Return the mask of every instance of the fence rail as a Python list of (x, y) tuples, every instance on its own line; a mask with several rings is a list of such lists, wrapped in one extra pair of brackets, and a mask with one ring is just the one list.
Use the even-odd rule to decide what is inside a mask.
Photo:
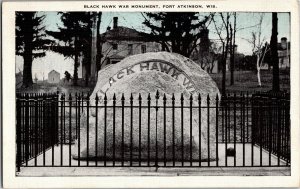
[(75, 166), (156, 166), (179, 167), (223, 167), (290, 166), (290, 136), (289, 95), (263, 94), (235, 94), (223, 96), (204, 96), (198, 95), (186, 97), (182, 93), (179, 97), (157, 94), (143, 97), (140, 95), (133, 97), (133, 95), (126, 99), (124, 95), (118, 97), (114, 94), (110, 99), (105, 95), (103, 99), (97, 96), (93, 99), (89, 99), (89, 94), (63, 95), (65, 94), (17, 94), (17, 160), (16, 164), (18, 169), (23, 166), (49, 167), (56, 166), (62, 167)]

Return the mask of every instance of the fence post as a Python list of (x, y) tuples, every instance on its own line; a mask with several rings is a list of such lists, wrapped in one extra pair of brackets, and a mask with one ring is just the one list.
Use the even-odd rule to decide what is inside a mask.
[(43, 125), (42, 123), (43, 132), (42, 137), (43, 135), (43, 166), (45, 166), (46, 156), (45, 157), (46, 147), (46, 138), (45, 134), (46, 136), (47, 122), (47, 112), (48, 114), (46, 107), (47, 109), (46, 102), (46, 95), (47, 94), (43, 93), (42, 98), (42, 102), (43, 118)]
[(287, 99), (289, 97), (286, 97), (286, 100), (285, 101), (287, 105), (285, 107), (285, 115), (286, 113), (285, 119), (286, 117), (285, 122), (285, 127), (287, 131), (286, 133), (287, 143), (287, 151), (286, 160), (286, 164), (287, 166), (290, 162), (290, 101), (291, 100)]
[(90, 95), (88, 92), (86, 99), (86, 103), (87, 111), (86, 109), (87, 113), (86, 115), (87, 119), (87, 166), (89, 166), (89, 99), (90, 101), (89, 97)]
[(141, 115), (141, 110), (142, 98), (140, 92), (139, 94), (138, 100), (139, 102), (139, 166), (141, 166), (141, 149), (142, 151), (141, 144), (141, 118), (142, 120)]
[[(260, 123), (256, 126), (258, 126), (259, 134), (259, 142), (258, 140), (260, 147), (260, 166), (262, 166), (262, 154), (263, 140), (262, 142), (263, 138), (263, 130), (265, 126), (263, 123), (263, 115), (260, 113), (258, 113), (259, 118), (258, 121), (259, 119), (258, 123)], [(259, 110), (262, 111), (263, 109), (262, 104), (264, 103), (260, 100), (262, 99), (259, 99)]]
[(69, 133), (68, 131), (69, 135), (69, 166), (71, 166), (71, 151), (72, 135), (72, 96), (70, 92), (69, 95), (69, 100), (68, 98), (69, 104)]
[(234, 99), (233, 97), (234, 103), (234, 168), (236, 165), (236, 103), (237, 99), (236, 97), (236, 93), (234, 93)]
[[(78, 108), (77, 110), (78, 114), (78, 119), (79, 117), (78, 124), (79, 122), (78, 126), (77, 130), (78, 128), (78, 135), (77, 133), (78, 139), (78, 150), (77, 148), (78, 152), (78, 159), (80, 159), (80, 148), (81, 142), (80, 144), (81, 140), (80, 141), (81, 137), (80, 134), (81, 123), (80, 119), (81, 115), (81, 98), (82, 100), (81, 95), (79, 92), (78, 97), (78, 102), (77, 100)], [(80, 165), (80, 161), (78, 161), (78, 168)]]
[(281, 150), (281, 106), (280, 101), (281, 101), (279, 97), (277, 100), (277, 106), (278, 116), (277, 135), (277, 149), (278, 157), (277, 162), (278, 166), (280, 166)]
[(208, 154), (208, 168), (210, 165), (210, 160), (209, 162), (210, 156), (210, 98), (208, 93), (207, 95), (207, 138)]
[(173, 92), (172, 97), (172, 145), (173, 143), (172, 148), (172, 152), (173, 162), (173, 166), (175, 166), (175, 97)]
[(164, 137), (164, 153), (163, 151), (164, 155), (164, 166), (166, 166), (166, 99), (167, 101), (166, 96), (164, 92), (163, 101), (163, 113), (164, 119), (163, 117), (164, 121), (164, 129), (163, 133)]
[(218, 147), (218, 143), (219, 145), (218, 138), (219, 137), (218, 134), (219, 136), (218, 132), (219, 124), (218, 120), (219, 112), (219, 108), (218, 110), (219, 106), (218, 107), (219, 103), (219, 98), (217, 93), (216, 98), (216, 103), (215, 101), (216, 105), (216, 164), (217, 168), (219, 165), (219, 161), (218, 158), (219, 160)]
[(114, 92), (113, 99), (113, 166), (115, 166), (115, 112), (116, 100), (116, 96)]
[(245, 166), (245, 142), (246, 138), (245, 131), (245, 120), (246, 122), (245, 115), (245, 107), (248, 105), (244, 103), (248, 103), (247, 102), (245, 98), (245, 94), (243, 92), (242, 97), (241, 105), (242, 113), (242, 129), (243, 131), (242, 136), (242, 140), (241, 138), (243, 145), (243, 166)]
[(25, 94), (25, 156), (26, 166), (28, 166), (29, 152), (29, 140), (28, 142), (29, 136), (29, 98), (28, 94)]
[(255, 136), (256, 120), (257, 116), (256, 114), (255, 99), (254, 101), (255, 97), (256, 96), (252, 95), (251, 100), (252, 118), (251, 117), (252, 122), (251, 131), (251, 166), (255, 165), (254, 164), (254, 152)]
[(97, 168), (98, 162), (98, 104), (99, 98), (97, 93), (96, 92), (95, 103), (95, 112), (96, 116), (95, 125), (95, 161), (96, 159), (95, 164)]
[(131, 92), (130, 101), (130, 113), (131, 111), (130, 116), (130, 166), (132, 166), (132, 155), (133, 151), (132, 153), (133, 145), (133, 96)]
[(228, 137), (227, 132), (228, 128), (228, 124), (227, 119), (228, 119), (227, 114), (228, 116), (227, 111), (228, 111), (227, 107), (228, 101), (226, 94), (223, 94), (222, 97), (222, 106), (224, 107), (225, 111), (224, 113), (225, 117), (225, 167), (227, 167), (228, 163), (227, 154), (228, 140), (227, 142)]
[(106, 168), (106, 160), (107, 162), (106, 158), (107, 160), (106, 155), (106, 150), (107, 146), (106, 141), (107, 125), (107, 96), (105, 92), (104, 99), (104, 165)]
[(122, 130), (122, 139), (121, 148), (122, 166), (124, 166), (124, 108), (125, 100), (124, 93), (122, 93), (121, 101), (122, 107), (122, 126), (121, 124)]
[(61, 167), (63, 164), (63, 152), (64, 136), (64, 131), (63, 126), (64, 128), (63, 122), (64, 118), (63, 113), (64, 100), (64, 96), (65, 95), (61, 94), (61, 99), (60, 97), (61, 102), (61, 106), (60, 110), (61, 116), (61, 121), (60, 126), (61, 124), (60, 131), (60, 142), (61, 146), (59, 147), (61, 147), (60, 152), (61, 156), (60, 154)]
[(199, 130), (198, 131), (199, 137), (199, 167), (201, 167), (201, 147), (202, 149), (201, 141), (201, 137), (202, 139), (201, 135), (201, 131), (202, 133), (201, 128), (202, 124), (201, 121), (202, 123), (201, 115), (202, 117), (201, 110), (202, 112), (201, 105), (201, 95), (202, 94), (198, 93), (198, 115), (199, 121), (198, 119), (199, 125), (198, 124)]
[(156, 109), (156, 114), (155, 123), (156, 121), (155, 128), (155, 166), (158, 167), (158, 148), (157, 133), (157, 129), (158, 123), (157, 119), (158, 115), (158, 107), (159, 109), (158, 104), (159, 94), (158, 90), (157, 90), (155, 98), (156, 98), (156, 106), (155, 111)]
[(182, 141), (181, 146), (181, 151), (182, 149), (181, 154), (182, 162), (182, 166), (184, 166), (184, 110), (183, 112), (184, 100), (183, 93), (181, 93), (181, 99), (180, 97), (181, 105), (181, 143)]
[(193, 135), (192, 131), (193, 127), (192, 129), (192, 116), (193, 100), (193, 94), (190, 94), (190, 100), (189, 98), (190, 102), (190, 166), (192, 166), (192, 146), (193, 148), (192, 141), (192, 135), (193, 137), (192, 133)]
[(150, 115), (151, 101), (151, 97), (149, 92), (148, 96), (147, 101), (148, 99), (148, 129), (147, 138), (147, 142), (148, 154), (147, 152), (148, 158), (148, 167), (150, 164), (150, 122), (151, 120)]
[(16, 162), (17, 168), (17, 172), (20, 172), (20, 167), (22, 163), (21, 150), (21, 133), (22, 129), (21, 118), (21, 108), (22, 108), (20, 103), (21, 103), (20, 95), (17, 94), (16, 97), (16, 105), (17, 119), (16, 132), (17, 136), (16, 140), (17, 144), (17, 153)]
[(34, 99), (35, 97), (35, 143), (34, 141), (35, 145), (35, 166), (37, 166), (37, 162), (38, 150), (38, 99), (36, 93)]
[(55, 137), (56, 139), (55, 134), (56, 136), (55, 130), (56, 132), (55, 123), (55, 112), (54, 114), (55, 106), (55, 101), (53, 97), (53, 94), (50, 95), (52, 96), (48, 95), (48, 99), (50, 99), (50, 106), (49, 108), (50, 112), (49, 112), (50, 114), (48, 118), (49, 118), (49, 123), (51, 123), (47, 126), (50, 128), (51, 137), (50, 141), (51, 140), (52, 156), (52, 166), (54, 166), (55, 150), (54, 151)]
[(246, 116), (247, 122), (246, 120), (247, 126), (246, 125), (247, 129), (246, 132), (247, 134), (247, 144), (249, 141), (249, 108), (250, 104), (249, 99), (249, 94), (247, 90), (246, 97)]
[(271, 155), (273, 150), (272, 145), (272, 141), (273, 143), (272, 138), (273, 125), (272, 118), (272, 98), (269, 98), (269, 100), (267, 104), (268, 104), (268, 119), (269, 123), (268, 134), (269, 145), (268, 143), (269, 147), (268, 146), (269, 153), (269, 166), (271, 166)]

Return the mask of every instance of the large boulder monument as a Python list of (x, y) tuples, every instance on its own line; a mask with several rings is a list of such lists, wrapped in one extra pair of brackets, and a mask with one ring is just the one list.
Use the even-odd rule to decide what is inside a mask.
[[(99, 71), (97, 83), (90, 97), (90, 107), (89, 112), (82, 112), (79, 137), (76, 141), (72, 154), (74, 159), (122, 160), (127, 161), (131, 160), (152, 161), (156, 160), (197, 161), (216, 161), (216, 114), (215, 108), (207, 109), (207, 95), (211, 98), (209, 106), (214, 107), (216, 103), (215, 99), (219, 92), (217, 86), (210, 76), (195, 63), (189, 59), (179, 54), (164, 52), (133, 55), (124, 59), (119, 63), (110, 65)], [(99, 98), (96, 111), (95, 97)], [(107, 104), (106, 109), (104, 105), (105, 95)], [(199, 109), (199, 101), (203, 108)], [(190, 109), (191, 105), (196, 107)]]

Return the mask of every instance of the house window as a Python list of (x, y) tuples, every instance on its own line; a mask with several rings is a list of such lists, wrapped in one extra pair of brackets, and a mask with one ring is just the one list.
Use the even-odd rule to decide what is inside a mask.
[(128, 55), (132, 55), (133, 53), (133, 44), (128, 44)]
[(114, 43), (113, 46), (113, 50), (117, 50), (118, 48), (118, 44)]
[(144, 44), (142, 45), (141, 46), (141, 51), (142, 53), (146, 53), (146, 45)]

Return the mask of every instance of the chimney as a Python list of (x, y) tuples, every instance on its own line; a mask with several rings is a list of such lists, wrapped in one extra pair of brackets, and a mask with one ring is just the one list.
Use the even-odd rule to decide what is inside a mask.
[(116, 29), (118, 26), (118, 17), (113, 17), (113, 29)]
[(108, 32), (111, 28), (109, 25), (107, 28), (107, 30)]
[(237, 54), (237, 45), (234, 45), (234, 54)]
[(209, 30), (205, 28), (206, 29), (201, 30), (200, 45), (200, 51), (204, 52), (208, 52), (209, 50), (209, 42), (210, 44), (209, 37)]
[(286, 37), (282, 37), (281, 40), (281, 48), (283, 49), (287, 49), (287, 38)]

